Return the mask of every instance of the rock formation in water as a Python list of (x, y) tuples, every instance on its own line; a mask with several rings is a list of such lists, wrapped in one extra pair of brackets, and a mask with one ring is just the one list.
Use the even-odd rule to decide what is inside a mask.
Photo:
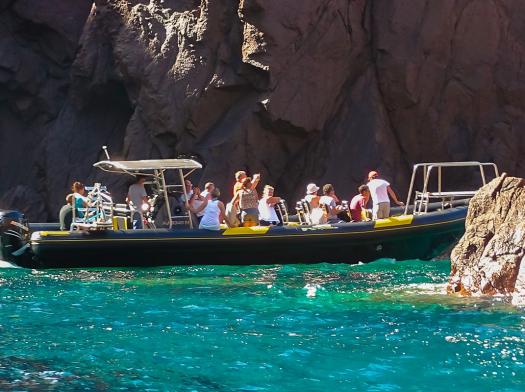
[(524, 1), (501, 1), (298, 0), (51, 0), (36, 3), (27, 0), (0, 0), (0, 206), (24, 209), (31, 219), (54, 219), (71, 182), (102, 180), (117, 191), (126, 180), (95, 171), (91, 164), (102, 157), (101, 145), (108, 145), (114, 157), (132, 159), (176, 156), (181, 153), (200, 155), (207, 167), (194, 181), (212, 180), (225, 189), (231, 187), (233, 171), (241, 168), (262, 173), (264, 183), (275, 184), (278, 193), (294, 200), (309, 181), (335, 183), (338, 193), (348, 199), (370, 168), (378, 168), (391, 180), (399, 193), (404, 195), (411, 164), (421, 161), (470, 160), (495, 161), (511, 172), (525, 175), (521, 155), (524, 149), (520, 133), (525, 124), (525, 74), (522, 69), (525, 46)]
[(451, 252), (452, 269), (448, 289), (448, 293), (464, 295), (498, 295), (511, 296), (514, 303), (525, 305), (525, 179), (512, 177), (504, 175), (495, 179), (481, 189), (470, 202), (466, 225), (466, 232), (456, 247)]

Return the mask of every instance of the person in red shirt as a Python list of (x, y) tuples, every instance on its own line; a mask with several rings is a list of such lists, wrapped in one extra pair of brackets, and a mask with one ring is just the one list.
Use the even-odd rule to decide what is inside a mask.
[(366, 206), (370, 198), (370, 193), (369, 189), (367, 185), (361, 185), (358, 189), (359, 194), (353, 197), (351, 201), (349, 206), (351, 218), (353, 222), (358, 222), (362, 221), (362, 211), (366, 209)]

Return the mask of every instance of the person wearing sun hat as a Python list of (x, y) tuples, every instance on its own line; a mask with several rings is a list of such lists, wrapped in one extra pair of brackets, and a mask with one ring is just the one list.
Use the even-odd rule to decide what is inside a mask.
[(322, 224), (326, 223), (327, 219), (326, 215), (324, 211), (320, 206), (320, 197), (317, 193), (320, 188), (314, 183), (309, 183), (306, 188), (306, 195), (303, 199), (308, 202), (310, 207), (310, 219), (312, 224)]
[(390, 197), (397, 205), (402, 206), (405, 204), (398, 200), (397, 196), (387, 181), (383, 179), (379, 178), (379, 173), (373, 170), (369, 172), (367, 185), (369, 189), (373, 204), (372, 212), (374, 220), (388, 218), (390, 214)]
[(310, 204), (311, 208), (315, 208), (319, 207), (319, 202), (320, 198), (317, 194), (320, 188), (314, 183), (311, 183), (307, 185), (306, 190), (306, 196), (303, 198)]

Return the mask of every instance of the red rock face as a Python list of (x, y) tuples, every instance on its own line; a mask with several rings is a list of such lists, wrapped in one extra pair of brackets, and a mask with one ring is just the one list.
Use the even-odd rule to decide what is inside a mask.
[(474, 198), (470, 201), (465, 234), (453, 250), (451, 258), (452, 270), (447, 291), (452, 294), (469, 295), (497, 295), (510, 296), (514, 304), (525, 305), (525, 179), (510, 177), (503, 175), (480, 189)]
[[(0, 168), (0, 207), (24, 208), (32, 219), (54, 219), (71, 182), (102, 180), (119, 194), (127, 180), (95, 172), (91, 164), (102, 157), (100, 146), (106, 143), (114, 156), (128, 159), (170, 157), (183, 153), (200, 155), (207, 168), (193, 179), (196, 183), (210, 180), (229, 191), (236, 169), (262, 173), (262, 183), (276, 186), (276, 193), (295, 201), (308, 182), (333, 183), (340, 198), (350, 198), (369, 170), (378, 168), (404, 196), (412, 164), (420, 161), (467, 160), (495, 161), (508, 172), (525, 175), (521, 159), (525, 96), (522, 66), (525, 39), (524, 4), (520, 1), (444, 1), (358, 0), (354, 1), (278, 0), (133, 0), (53, 0), (53, 6), (40, 7), (25, 0), (0, 1)], [(44, 208), (26, 208), (40, 200)], [(28, 193), (26, 203), (20, 189)]]

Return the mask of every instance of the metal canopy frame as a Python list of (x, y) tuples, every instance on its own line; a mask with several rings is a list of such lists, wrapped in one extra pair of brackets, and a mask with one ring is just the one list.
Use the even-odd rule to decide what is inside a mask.
[[(190, 228), (194, 228), (190, 213), (188, 196), (185, 185), (185, 178), (197, 169), (201, 169), (202, 165), (197, 161), (190, 159), (161, 159), (159, 160), (114, 161), (107, 160), (96, 162), (93, 166), (107, 172), (126, 174), (133, 176), (141, 175), (145, 176), (152, 177), (158, 188), (160, 193), (164, 195), (166, 209), (169, 220), (169, 229), (173, 225), (171, 209), (168, 196), (168, 187), (181, 187), (184, 195), (185, 202)], [(167, 170), (177, 170), (181, 184), (167, 185), (164, 172)], [(188, 172), (184, 173), (185, 169)]]
[[(434, 196), (443, 198), (445, 197), (464, 196), (473, 192), (462, 191), (442, 192), (442, 168), (451, 167), (478, 167), (483, 185), (486, 185), (487, 181), (486, 182), (485, 168), (492, 168), (494, 171), (494, 176), (499, 178), (499, 173), (497, 165), (494, 163), (484, 163), (476, 161), (465, 161), (463, 162), (444, 162), (424, 163), (420, 163), (413, 166), (413, 169), (404, 213), (408, 215), (408, 210), (411, 199), (417, 172), (422, 168), (423, 184), (422, 195), (430, 195), (428, 188), (430, 176), (433, 170), (437, 169), (438, 173), (438, 191), (433, 193)], [(414, 214), (416, 211), (416, 197), (414, 197)]]

